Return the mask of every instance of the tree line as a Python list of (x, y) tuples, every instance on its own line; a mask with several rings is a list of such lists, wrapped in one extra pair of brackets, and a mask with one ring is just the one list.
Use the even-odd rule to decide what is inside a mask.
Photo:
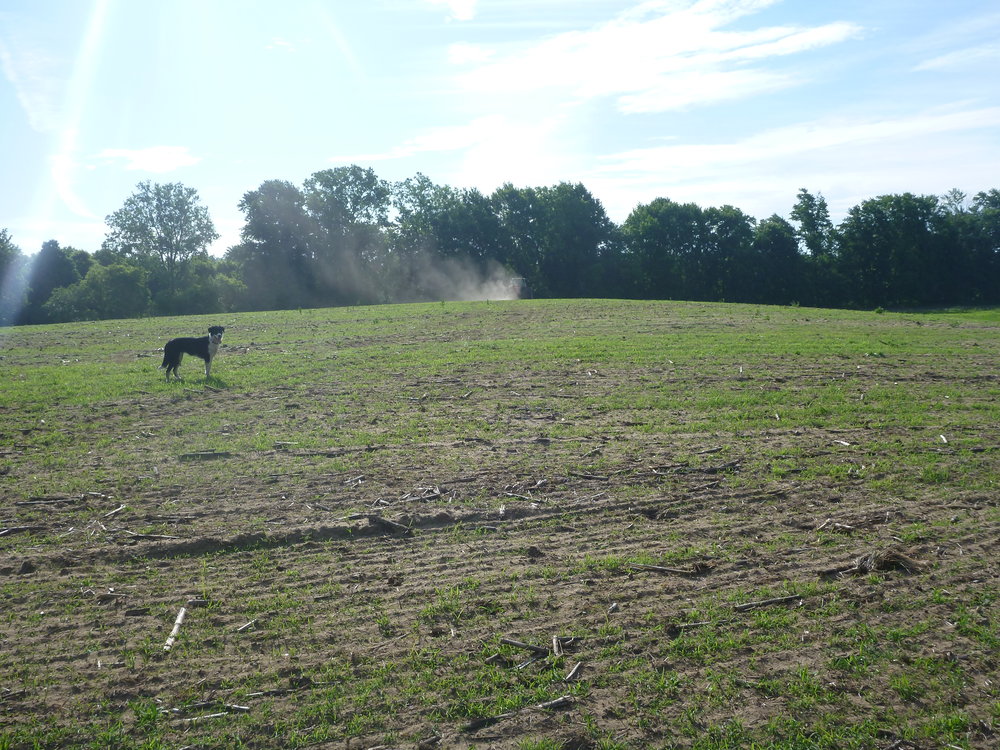
[(942, 196), (895, 194), (865, 200), (834, 226), (824, 197), (801, 188), (787, 220), (777, 215), (759, 221), (733, 206), (706, 207), (659, 198), (636, 207), (620, 226), (610, 220), (600, 202), (581, 183), (522, 188), (507, 183), (490, 194), (436, 184), (421, 174), (394, 184), (379, 178), (371, 169), (349, 166), (315, 172), (300, 185), (273, 179), (246, 193), (238, 204), (245, 218), (239, 242), (218, 259), (206, 251), (219, 236), (196, 191), (181, 184), (140, 183), (121, 208), (106, 218), (108, 232), (100, 249), (92, 253), (47, 241), (33, 259), (26, 258), (6, 230), (0, 230), (0, 324), (21, 324), (154, 315), (188, 314), (501, 296), (507, 280), (516, 277), (536, 297), (601, 297), (719, 301), (871, 309), (1000, 304), (1000, 191), (994, 189), (969, 197), (955, 189)]

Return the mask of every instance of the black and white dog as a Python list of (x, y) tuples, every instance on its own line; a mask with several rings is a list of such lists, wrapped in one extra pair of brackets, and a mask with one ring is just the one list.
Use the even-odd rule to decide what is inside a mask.
[(182, 337), (171, 339), (164, 347), (164, 357), (160, 369), (166, 368), (166, 379), (169, 383), (171, 372), (173, 372), (175, 378), (181, 380), (177, 372), (185, 353), (205, 360), (205, 375), (207, 380), (210, 376), (211, 364), (217, 353), (223, 337), (224, 327), (220, 326), (212, 326), (208, 328), (209, 335), (201, 337)]

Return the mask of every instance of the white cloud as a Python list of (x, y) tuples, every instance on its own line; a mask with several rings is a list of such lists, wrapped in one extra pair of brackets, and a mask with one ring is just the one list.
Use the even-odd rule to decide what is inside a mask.
[(455, 186), (476, 187), (488, 193), (505, 182), (521, 184), (547, 184), (572, 179), (572, 171), (579, 171), (579, 165), (571, 154), (572, 147), (564, 136), (565, 120), (558, 115), (522, 119), (500, 114), (481, 117), (462, 125), (432, 128), (385, 152), (336, 156), (331, 158), (331, 162), (363, 164), (415, 157), (425, 154), (452, 154), (452, 169), (438, 177)]
[(263, 48), (268, 51), (279, 51), (283, 52), (294, 53), (298, 51), (296, 45), (286, 39), (279, 37), (275, 37)]
[(913, 70), (918, 71), (963, 71), (979, 67), (985, 64), (994, 65), (1000, 61), (1000, 44), (987, 44), (958, 50), (929, 59), (917, 65)]
[(157, 173), (164, 173), (174, 171), (181, 168), (194, 165), (200, 162), (202, 158), (192, 155), (187, 147), (179, 146), (156, 146), (143, 149), (106, 149), (99, 154), (99, 158), (110, 160), (125, 160), (127, 170), (133, 170)]
[(909, 117), (890, 119), (852, 121), (843, 119), (801, 123), (756, 134), (735, 143), (671, 145), (632, 150), (605, 157), (605, 171), (628, 172), (652, 172), (669, 175), (689, 173), (691, 169), (731, 168), (735, 165), (753, 163), (765, 164), (779, 158), (800, 157), (805, 154), (875, 143), (894, 144), (917, 137), (1000, 127), (1000, 107), (990, 107), (976, 110), (922, 113)]
[(456, 43), (448, 46), (448, 61), (455, 65), (482, 64), (488, 61), (495, 53), (495, 51), (483, 46), (469, 43)]
[(573, 172), (580, 168), (571, 155), (572, 146), (561, 137), (565, 134), (565, 122), (559, 115), (553, 115), (535, 119), (518, 120), (505, 115), (482, 121), (474, 132), (474, 140), (463, 152), (459, 163), (450, 174), (446, 175), (447, 181), (460, 186), (475, 187), (487, 193), (507, 182), (522, 185), (544, 185), (573, 179)]
[(364, 163), (407, 158), (424, 153), (434, 153), (458, 151), (472, 147), (483, 140), (487, 134), (501, 128), (504, 118), (498, 115), (482, 117), (464, 125), (444, 126), (430, 129), (385, 152), (334, 156), (329, 160), (338, 163)]
[(562, 33), (532, 44), (494, 51), (493, 60), (457, 77), (460, 85), (468, 91), (516, 94), (543, 90), (575, 101), (607, 96), (616, 97), (619, 109), (625, 113), (666, 111), (726, 99), (745, 98), (795, 84), (799, 78), (790, 72), (760, 67), (771, 60), (839, 43), (860, 35), (861, 27), (842, 21), (809, 28), (790, 26), (763, 27), (752, 31), (725, 31), (726, 24), (773, 4), (774, 0), (701, 0), (697, 2), (648, 2), (592, 29)]
[(450, 12), (450, 18), (460, 21), (467, 21), (471, 20), (475, 17), (476, 11), (477, 0), (424, 0), (433, 6), (446, 6)]
[[(993, 149), (986, 145), (1000, 124), (1000, 106), (976, 109), (922, 112), (903, 117), (861, 120), (832, 118), (763, 131), (733, 142), (673, 144), (626, 151), (605, 157), (586, 182), (603, 200), (613, 218), (621, 222), (634, 206), (661, 197), (707, 205), (733, 204), (761, 219), (774, 212), (777, 205), (791, 208), (797, 188), (804, 187), (840, 198), (831, 202), (831, 211), (842, 215), (848, 208), (874, 195), (901, 191), (939, 193), (954, 186), (973, 191), (989, 188), (1000, 165)], [(964, 165), (960, 179), (964, 184), (954, 184), (957, 164)]]
[(72, 155), (72, 144), (75, 140), (75, 132), (67, 131), (60, 138), (67, 145), (57, 153), (50, 156), (50, 173), (55, 194), (59, 196), (66, 208), (78, 217), (85, 218), (94, 218), (94, 214), (87, 206), (76, 190), (76, 175), (80, 165)]
[(57, 130), (62, 119), (61, 101), (64, 79), (60, 74), (63, 62), (35, 48), (29, 47), (22, 39), (4, 34), (0, 39), (0, 67), (4, 76), (13, 89), (31, 128), (37, 132), (50, 133)]
[(107, 229), (103, 219), (80, 220), (57, 219), (50, 217), (33, 216), (13, 219), (7, 225), (16, 244), (27, 254), (33, 254), (40, 250), (44, 242), (54, 239), (64, 246), (71, 246), (93, 252), (99, 248), (105, 236)]
[[(675, 173), (674, 163), (680, 160), (688, 172), (702, 170), (701, 157), (727, 151), (726, 146), (678, 146), (619, 153), (598, 164), (585, 153), (592, 148), (587, 119), (607, 116), (600, 111), (609, 99), (622, 114), (667, 112), (779, 90), (799, 83), (804, 74), (787, 66), (775, 67), (772, 60), (832, 45), (859, 35), (860, 27), (844, 21), (811, 27), (781, 25), (726, 31), (725, 25), (774, 4), (775, 0), (651, 0), (591, 28), (547, 36), (527, 45), (488, 46), (463, 43), (449, 47), (449, 60), (465, 69), (456, 75), (464, 108), (484, 107), (485, 116), (469, 118), (466, 124), (429, 129), (383, 152), (334, 157), (336, 163), (367, 163), (409, 158), (424, 154), (451, 154), (436, 178), (488, 191), (507, 181), (523, 184), (549, 184), (563, 180), (609, 184), (620, 189), (628, 178), (646, 192), (662, 182), (655, 170)], [(745, 149), (749, 155), (760, 143), (730, 145), (728, 151)]]

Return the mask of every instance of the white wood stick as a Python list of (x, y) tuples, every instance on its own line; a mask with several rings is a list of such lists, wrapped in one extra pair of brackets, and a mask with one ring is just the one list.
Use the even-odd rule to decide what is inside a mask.
[(181, 607), (178, 614), (172, 629), (164, 646), (165, 653), (170, 651), (179, 632), (180, 627), (186, 615), (187, 611), (185, 607)]

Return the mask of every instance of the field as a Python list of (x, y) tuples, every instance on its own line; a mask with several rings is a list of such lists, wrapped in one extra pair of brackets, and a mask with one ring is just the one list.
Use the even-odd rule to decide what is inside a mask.
[[(1000, 312), (904, 314), (690, 303), (543, 300), (389, 306), (0, 329), (0, 749), (19, 748), (563, 748), (994, 748), (1000, 744)], [(182, 382), (166, 383), (156, 368), (167, 337), (198, 334), (217, 321), (228, 329), (209, 382), (197, 360), (185, 358)]]

